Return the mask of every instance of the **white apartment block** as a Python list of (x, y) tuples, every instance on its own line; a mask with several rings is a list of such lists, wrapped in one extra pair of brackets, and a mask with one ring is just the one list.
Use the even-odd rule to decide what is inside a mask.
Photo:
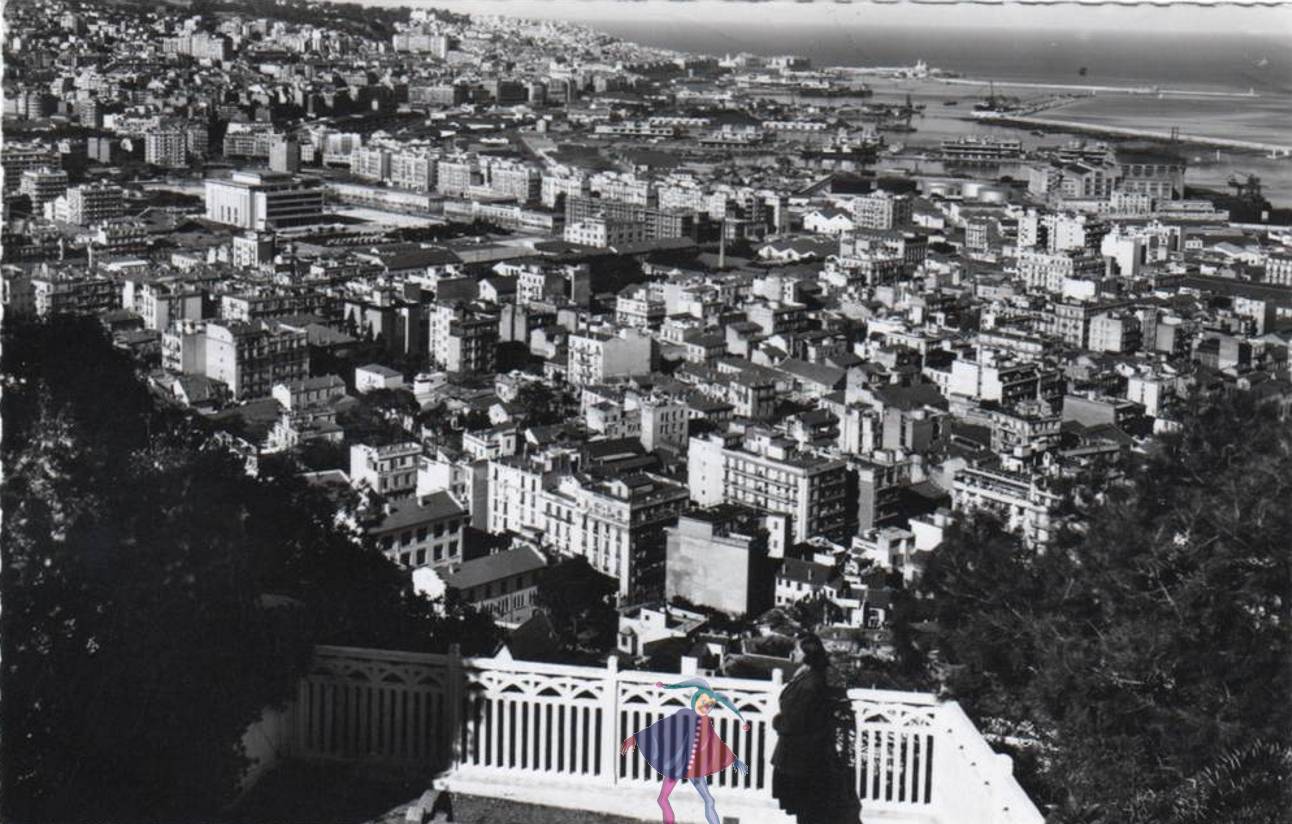
[(857, 198), (852, 203), (853, 219), (858, 227), (870, 229), (891, 229), (909, 223), (912, 217), (912, 202), (910, 197), (905, 195), (896, 195), (883, 191), (879, 191)]
[(113, 184), (101, 183), (93, 183), (70, 188), (64, 195), (47, 204), (46, 209), (52, 219), (81, 226), (89, 226), (122, 216), (124, 212), (123, 192), (121, 188)]
[(651, 180), (617, 172), (603, 172), (593, 176), (590, 181), (590, 190), (605, 199), (642, 206), (654, 206), (656, 198), (654, 185)]
[(353, 444), (350, 449), (350, 483), (357, 489), (365, 487), (384, 496), (391, 497), (411, 496), (417, 492), (419, 459), (422, 453), (421, 445), (413, 441), (380, 446)]
[(563, 233), (563, 238), (566, 242), (601, 248), (615, 247), (647, 241), (647, 226), (643, 223), (612, 220), (604, 218), (591, 218), (587, 220), (572, 222), (566, 226)]
[(654, 452), (658, 447), (665, 446), (681, 449), (687, 446), (689, 412), (687, 404), (662, 395), (651, 395), (637, 399), (636, 404), (640, 412), (640, 439), (644, 449)]
[(321, 216), (323, 211), (323, 188), (318, 180), (265, 171), (236, 171), (227, 179), (206, 179), (205, 184), (206, 218), (211, 221), (247, 229), (266, 230), (281, 224), (304, 221)]
[(365, 148), (357, 148), (351, 156), (351, 174), (367, 179), (381, 181), (389, 178), (391, 167), (391, 154), (388, 150), (378, 147), (369, 147)]
[(952, 494), (953, 510), (957, 512), (989, 511), (999, 515), (1008, 529), (1019, 533), (1029, 547), (1043, 547), (1054, 538), (1056, 511), (1061, 499), (1059, 495), (1049, 491), (1030, 475), (977, 467), (966, 467), (955, 474)]
[(184, 131), (177, 129), (173, 130), (149, 131), (145, 136), (145, 162), (151, 165), (173, 168), (185, 167), (187, 160), (187, 137)]
[(585, 196), (591, 193), (588, 178), (583, 174), (568, 176), (543, 175), (540, 184), (540, 198), (542, 205), (550, 209), (554, 209), (561, 205), (563, 199), (576, 196)]
[(490, 532), (509, 532), (536, 537), (566, 556), (582, 556), (597, 570), (618, 580), (620, 596), (632, 596), (650, 582), (642, 579), (657, 574), (661, 586), (665, 527), (672, 525), (689, 502), (686, 487), (656, 475), (638, 474), (606, 481), (593, 481), (573, 473), (566, 455), (533, 460), (519, 458), (489, 461), (488, 528)]
[(437, 178), (437, 157), (430, 154), (411, 151), (393, 152), (389, 159), (389, 181), (392, 186), (420, 192), (429, 192), (435, 190)]
[(20, 193), (29, 196), (33, 209), (41, 209), (45, 203), (53, 202), (67, 191), (69, 179), (67, 172), (60, 168), (48, 167), (42, 167), (22, 170), (20, 178), (19, 189)]
[(603, 331), (588, 331), (572, 334), (568, 337), (568, 381), (576, 386), (604, 383), (610, 379), (651, 372), (653, 342), (650, 335), (640, 330), (623, 329), (614, 334)]
[(800, 542), (817, 535), (840, 537), (845, 525), (846, 465), (845, 461), (823, 459), (798, 451), (790, 440), (755, 430), (746, 435), (742, 444), (739, 434), (729, 433), (690, 438), (688, 455), (688, 483), (692, 499), (703, 507), (725, 503), (741, 504), (771, 513), (781, 513), (791, 516), (793, 540)]

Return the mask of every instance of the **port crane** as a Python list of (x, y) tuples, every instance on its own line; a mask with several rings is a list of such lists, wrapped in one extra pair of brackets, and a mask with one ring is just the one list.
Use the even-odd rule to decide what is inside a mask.
[(1261, 180), (1258, 176), (1248, 173), (1241, 173), (1243, 176), (1233, 175), (1228, 179), (1228, 186), (1234, 190), (1237, 197), (1242, 200), (1259, 201), (1263, 200)]

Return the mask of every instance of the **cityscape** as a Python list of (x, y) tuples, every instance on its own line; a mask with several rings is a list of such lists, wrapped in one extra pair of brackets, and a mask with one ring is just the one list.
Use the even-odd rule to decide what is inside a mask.
[[(789, 29), (748, 50), (663, 48), (510, 2), (480, 8), (290, 0), (10, 0), (3, 12), (3, 540), (0, 599), (0, 818), (7, 822), (325, 822), (879, 824), (1279, 824), (1292, 808), (1292, 122), (1284, 42), (1236, 34), (1206, 55), (1223, 79), (1112, 67), (1094, 50), (1000, 73), (933, 43), (979, 36), (954, 24), (972, 10), (948, 6), (939, 31), (904, 33), (908, 57), (859, 50), (842, 66), (782, 47), (808, 38)], [(740, 30), (764, 6), (779, 21), (791, 4), (724, 4), (714, 13)], [(625, 16), (691, 19), (651, 0)], [(1144, 54), (1172, 49), (1165, 25)]]

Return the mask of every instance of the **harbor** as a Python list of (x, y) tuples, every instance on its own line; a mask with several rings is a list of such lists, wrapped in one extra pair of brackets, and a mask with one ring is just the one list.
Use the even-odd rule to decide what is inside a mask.
[(1049, 130), (1091, 135), (1176, 142), (1203, 146), (1259, 152), (1273, 159), (1292, 157), (1292, 146), (1271, 143), (1186, 133), (1174, 129), (1168, 132), (1147, 129), (1104, 125), (1022, 115), (1006, 112), (975, 112), (972, 117), (975, 121), (995, 125), (1010, 125), (1042, 130)]
[(937, 77), (937, 81), (944, 84), (983, 87), (990, 85), (1003, 87), (1048, 90), (1094, 94), (1102, 93), (1136, 95), (1160, 95), (1244, 99), (1260, 97), (1253, 88), (1246, 92), (1212, 91), (1184, 89), (1164, 89), (1157, 86), (1122, 86), (1048, 83), (1040, 82)]

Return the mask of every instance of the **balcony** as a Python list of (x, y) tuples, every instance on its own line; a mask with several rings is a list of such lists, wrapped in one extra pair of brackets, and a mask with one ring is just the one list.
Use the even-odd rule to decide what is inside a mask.
[[(249, 740), (275, 741), (278, 755), (305, 762), (360, 764), (442, 778), (452, 793), (640, 818), (655, 817), (659, 778), (636, 753), (621, 758), (617, 750), (625, 737), (686, 705), (684, 692), (658, 690), (654, 682), (676, 680), (676, 674), (619, 670), (615, 659), (599, 668), (339, 647), (318, 647), (310, 673), (300, 683), (296, 700), (283, 713), (268, 713)], [(1041, 824), (1043, 818), (1012, 777), (1009, 759), (994, 753), (959, 706), (924, 694), (871, 690), (851, 690), (852, 727), (844, 731), (865, 822), (944, 824)], [(770, 757), (777, 738), (771, 726), (781, 682), (723, 678), (711, 682), (735, 701), (752, 727), (746, 734), (727, 712), (716, 715), (719, 735), (751, 768), (746, 776), (729, 769), (711, 779), (721, 814), (745, 824), (791, 824), (772, 798)]]

